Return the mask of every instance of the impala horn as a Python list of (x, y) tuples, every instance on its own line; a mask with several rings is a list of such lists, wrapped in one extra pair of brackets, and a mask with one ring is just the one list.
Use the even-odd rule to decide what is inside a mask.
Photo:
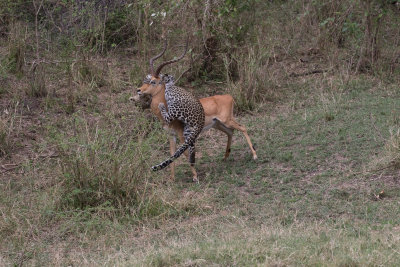
[(154, 61), (162, 56), (165, 52), (167, 48), (167, 39), (165, 39), (164, 43), (164, 47), (162, 52), (154, 57), (150, 59), (150, 71), (151, 75), (155, 76), (154, 73)]
[(156, 77), (158, 77), (163, 67), (165, 67), (165, 66), (176, 62), (182, 59), (185, 55), (187, 51), (189, 38), (187, 38), (185, 46), (185, 49), (182, 55), (179, 57), (175, 59), (168, 61), (165, 62), (160, 65), (157, 69), (153, 76)]

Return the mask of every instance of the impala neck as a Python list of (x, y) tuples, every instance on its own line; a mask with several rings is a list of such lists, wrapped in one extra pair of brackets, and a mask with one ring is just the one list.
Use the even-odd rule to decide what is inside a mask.
[(165, 85), (163, 85), (160, 90), (155, 93), (152, 97), (151, 104), (151, 110), (159, 119), (163, 121), (163, 118), (160, 111), (158, 107), (159, 103), (164, 103), (164, 104), (167, 108), (167, 105), (165, 97)]

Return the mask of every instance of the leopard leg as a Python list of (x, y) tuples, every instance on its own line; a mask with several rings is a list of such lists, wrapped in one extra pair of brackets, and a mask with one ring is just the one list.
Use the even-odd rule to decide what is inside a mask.
[(194, 165), (195, 165), (195, 146), (193, 142), (191, 141), (193, 136), (193, 129), (192, 129), (187, 125), (185, 125), (183, 134), (184, 136), (185, 142), (188, 142), (189, 144), (189, 149), (188, 147), (189, 153), (188, 158), (190, 166), (191, 171), (193, 176), (192, 180), (197, 183), (199, 183), (197, 172)]
[(190, 144), (188, 149), (189, 151), (189, 163), (191, 164), (195, 164), (195, 146), (194, 144)]
[[(170, 155), (173, 156), (176, 150), (176, 136), (172, 134), (170, 136)], [(175, 179), (175, 162), (171, 163), (171, 181), (174, 181)]]
[(167, 124), (170, 124), (175, 118), (169, 114), (164, 104), (165, 103), (160, 103), (158, 106), (159, 109), (163, 118)]

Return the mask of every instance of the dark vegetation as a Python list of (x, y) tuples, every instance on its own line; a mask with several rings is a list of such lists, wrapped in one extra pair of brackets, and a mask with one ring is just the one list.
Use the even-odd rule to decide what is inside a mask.
[[(400, 193), (400, 2), (391, 0), (298, 1), (220, 0), (159, 1), (143, 0), (1, 0), (0, 5), (0, 241), (0, 265), (167, 265), (200, 266), (309, 265), (363, 266), (367, 264), (395, 266), (400, 263), (399, 207)], [(179, 54), (187, 36), (190, 41), (188, 55), (178, 64), (164, 71), (180, 78), (178, 83), (200, 97), (229, 93), (235, 97), (237, 118), (246, 125), (258, 151), (259, 161), (253, 162), (245, 142), (236, 133), (230, 160), (221, 161), (227, 137), (211, 131), (203, 135), (198, 146), (200, 185), (192, 184), (187, 164), (182, 162), (177, 170), (177, 182), (168, 183), (169, 172), (150, 173), (150, 167), (168, 154), (168, 137), (157, 120), (127, 100), (148, 72), (148, 59), (160, 51), (164, 39), (168, 38), (169, 48), (163, 59), (167, 60)]]

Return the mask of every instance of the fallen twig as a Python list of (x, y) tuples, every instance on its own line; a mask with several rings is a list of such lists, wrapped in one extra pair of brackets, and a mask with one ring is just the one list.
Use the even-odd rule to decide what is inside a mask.
[(292, 73), (288, 76), (292, 77), (296, 77), (305, 76), (313, 74), (323, 73), (328, 72), (327, 68), (326, 70), (317, 69), (319, 70), (314, 70), (301, 73)]
[(38, 60), (34, 60), (30, 62), (26, 62), (27, 65), (31, 65), (46, 64), (52, 64), (69, 63), (74, 63), (87, 61), (88, 62), (106, 62), (110, 60), (106, 59), (80, 59), (62, 60), (51, 60), (42, 59)]
[[(4, 173), (15, 169), (19, 167), (19, 164), (5, 164), (0, 166), (2, 170), (1, 173)], [(11, 167), (8, 167), (9, 166)]]

